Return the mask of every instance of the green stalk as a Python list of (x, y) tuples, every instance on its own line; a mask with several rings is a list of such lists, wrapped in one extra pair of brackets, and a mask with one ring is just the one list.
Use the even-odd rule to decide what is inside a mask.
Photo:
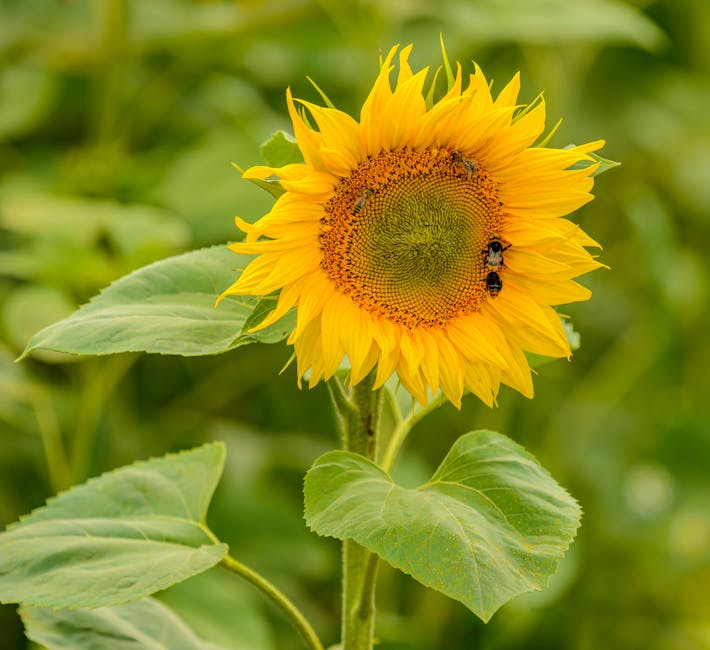
[(323, 646), (310, 624), (297, 607), (277, 588), (262, 576), (237, 560), (229, 555), (221, 560), (222, 565), (254, 586), (260, 591), (280, 609), (299, 632), (309, 650), (324, 650)]
[(32, 404), (42, 442), (46, 460), (48, 474), (53, 491), (58, 493), (70, 487), (72, 483), (70, 467), (56, 414), (47, 395), (43, 393), (33, 396)]
[(73, 484), (77, 484), (85, 480), (91, 472), (91, 461), (95, 451), (97, 430), (106, 405), (116, 388), (137, 358), (137, 354), (121, 354), (106, 358), (88, 360), (84, 365), (82, 378), (81, 403), (72, 439), (70, 466)]
[[(373, 643), (375, 612), (375, 589), (378, 561), (378, 557), (352, 540), (344, 540), (343, 545), (343, 593), (342, 616), (342, 650), (372, 650)], [(373, 390), (375, 375), (374, 370), (361, 382), (352, 388), (349, 396), (344, 394), (340, 385), (334, 386), (337, 379), (331, 380), (331, 394), (339, 415), (345, 449), (362, 455), (374, 461), (377, 455), (377, 444), (382, 406), (382, 389)]]
[(390, 437), (380, 465), (385, 472), (390, 473), (400, 449), (413, 427), (423, 418), (446, 401), (446, 397), (441, 393), (425, 406), (417, 409), (413, 408), (405, 418), (398, 420), (394, 430)]
[(93, 3), (92, 7), (95, 13), (96, 30), (99, 35), (95, 54), (96, 60), (96, 71), (94, 83), (94, 138), (97, 146), (104, 146), (111, 143), (116, 138), (121, 119), (124, 69), (127, 60), (130, 16), (130, 3), (126, 0), (103, 0)]
[(351, 426), (351, 420), (357, 417), (358, 410), (351, 401), (348, 393), (338, 377), (332, 377), (326, 384), (328, 388), (331, 399), (336, 415), (337, 422), (339, 430), (343, 443), (343, 447), (347, 449), (348, 431)]

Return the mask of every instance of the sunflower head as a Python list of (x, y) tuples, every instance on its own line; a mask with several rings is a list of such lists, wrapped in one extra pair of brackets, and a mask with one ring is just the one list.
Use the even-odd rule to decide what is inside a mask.
[(263, 295), (280, 290), (276, 308), (259, 327), (266, 327), (297, 307), (297, 323), (288, 341), (295, 346), (299, 379), (310, 370), (309, 385), (333, 375), (347, 356), (350, 366), (349, 382), (354, 385), (376, 368), (376, 388), (395, 372), (403, 386), (421, 403), (439, 389), (458, 407), (465, 389), (492, 405), (502, 382), (530, 397), (534, 391), (525, 351), (555, 357), (570, 357), (570, 347), (554, 305), (589, 299), (590, 292), (573, 279), (602, 265), (584, 248), (599, 246), (578, 227), (563, 217), (592, 199), (594, 163), (589, 154), (603, 146), (603, 140), (565, 149), (534, 146), (544, 131), (545, 108), (542, 98), (526, 108), (517, 104), (520, 77), (516, 75), (494, 99), (486, 79), (478, 66), (465, 83), (459, 65), (446, 94), (436, 102), (428, 102), (424, 88), (428, 69), (414, 73), (408, 63), (411, 46), (401, 49), (395, 86), (390, 79), (397, 46), (387, 56), (357, 120), (333, 107), (323, 107), (287, 96), (288, 107), (304, 162), (277, 168), (256, 166), (243, 173), (246, 179), (278, 178), (284, 190), (269, 213), (253, 224), (236, 219), (247, 239), (230, 247), (237, 252), (257, 255), (224, 295)]

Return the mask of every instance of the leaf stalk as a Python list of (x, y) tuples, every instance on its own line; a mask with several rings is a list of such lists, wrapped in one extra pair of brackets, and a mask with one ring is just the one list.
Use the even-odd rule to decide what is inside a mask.
[(258, 589), (282, 611), (300, 634), (309, 650), (324, 650), (324, 647), (309, 622), (301, 612), (286, 595), (264, 577), (228, 554), (220, 561), (223, 566), (248, 582)]

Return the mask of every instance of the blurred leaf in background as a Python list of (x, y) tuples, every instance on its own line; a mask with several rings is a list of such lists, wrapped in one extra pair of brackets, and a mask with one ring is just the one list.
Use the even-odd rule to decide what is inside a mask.
[[(582, 282), (594, 290), (591, 302), (566, 308), (583, 343), (570, 363), (559, 361), (539, 367), (532, 402), (504, 390), (494, 411), (466, 398), (461, 412), (447, 405), (415, 429), (393, 478), (409, 486), (424, 482), (459, 434), (482, 427), (502, 431), (529, 449), (585, 507), (582, 531), (548, 591), (511, 601), (484, 627), (464, 607), (383, 566), (379, 586), (378, 636), (382, 650), (460, 649), (515, 650), (700, 650), (710, 648), (710, 417), (703, 401), (710, 394), (707, 242), (710, 238), (710, 6), (706, 0), (462, 0), (377, 2), (373, 0), (150, 0), (0, 0), (0, 525), (11, 523), (62, 487), (143, 458), (221, 438), (228, 444), (227, 468), (210, 514), (210, 524), (243, 560), (265, 573), (301, 603), (326, 641), (335, 641), (339, 623), (338, 545), (309, 534), (302, 519), (302, 476), (317, 456), (338, 444), (324, 388), (299, 392), (292, 371), (277, 375), (291, 354), (285, 345), (249, 346), (219, 356), (199, 358), (125, 355), (87, 359), (38, 352), (20, 364), (12, 363), (35, 331), (67, 315), (112, 280), (155, 260), (236, 238), (235, 214), (251, 222), (270, 208), (270, 196), (239, 177), (231, 162), (245, 168), (260, 161), (259, 147), (275, 130), (289, 130), (284, 94), (289, 84), (297, 96), (321, 102), (307, 75), (350, 113), (360, 105), (378, 68), (378, 53), (397, 43), (416, 42), (413, 66), (437, 65), (441, 32), (452, 60), (478, 61), (498, 81), (521, 69), (524, 101), (544, 91), (551, 125), (563, 116), (554, 146), (606, 137), (604, 155), (624, 165), (597, 180), (597, 198), (575, 216), (605, 248), (600, 259), (612, 269)], [(300, 648), (298, 639), (260, 598), (213, 570), (160, 595), (204, 640), (234, 648)], [(28, 648), (14, 607), (0, 607), (3, 650)]]

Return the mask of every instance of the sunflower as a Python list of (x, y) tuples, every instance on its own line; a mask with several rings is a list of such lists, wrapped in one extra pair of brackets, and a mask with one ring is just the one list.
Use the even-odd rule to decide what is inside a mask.
[(488, 82), (477, 65), (465, 88), (460, 64), (445, 96), (433, 103), (424, 89), (428, 69), (412, 72), (408, 60), (412, 47), (401, 49), (395, 88), (389, 80), (398, 46), (389, 52), (357, 120), (340, 110), (294, 99), (287, 89), (288, 108), (304, 163), (275, 168), (255, 165), (243, 174), (250, 179), (278, 178), (284, 190), (269, 213), (252, 225), (237, 217), (237, 226), (246, 233), (245, 241), (230, 246), (236, 252), (257, 255), (223, 295), (263, 295), (280, 290), (277, 306), (258, 327), (266, 327), (297, 307), (297, 322), (287, 342), (294, 346), (299, 380), (310, 370), (310, 387), (334, 374), (346, 356), (350, 363), (349, 384), (354, 385), (376, 368), (375, 389), (396, 373), (402, 385), (422, 404), (439, 389), (458, 407), (465, 389), (492, 406), (502, 382), (532, 398), (533, 386), (525, 351), (553, 357), (570, 357), (569, 343), (554, 305), (589, 299), (591, 293), (572, 279), (601, 266), (585, 248), (599, 245), (564, 216), (590, 201), (595, 165), (588, 154), (604, 146), (603, 140), (565, 149), (534, 147), (544, 130), (545, 106), (541, 98), (526, 108), (516, 103), (520, 85), (518, 73), (494, 99)]

